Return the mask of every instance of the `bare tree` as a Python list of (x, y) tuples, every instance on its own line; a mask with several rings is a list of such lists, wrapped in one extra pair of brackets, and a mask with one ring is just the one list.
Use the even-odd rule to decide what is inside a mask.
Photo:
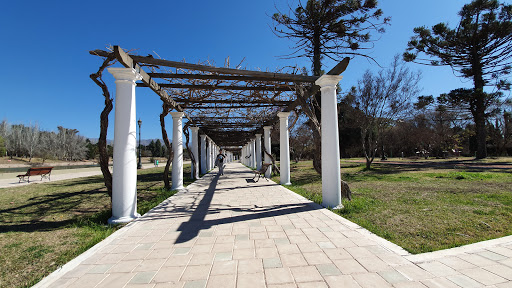
[(396, 54), (390, 68), (382, 70), (375, 74), (368, 70), (364, 74), (362, 79), (358, 81), (358, 86), (355, 90), (355, 97), (359, 107), (365, 116), (361, 122), (361, 133), (364, 153), (366, 160), (366, 167), (369, 168), (375, 157), (378, 147), (378, 143), (381, 139), (384, 129), (406, 112), (410, 105), (412, 98), (416, 96), (419, 91), (418, 87), (418, 83), (420, 79), (420, 73), (411, 72), (400, 59), (399, 55)]
[(38, 148), (39, 144), (39, 138), (40, 132), (39, 128), (37, 124), (33, 125), (32, 127), (32, 125), (24, 127), (22, 132), (23, 134), (23, 140), (22, 144), (24, 149), (27, 153), (29, 158), (29, 162), (31, 162), (35, 152)]

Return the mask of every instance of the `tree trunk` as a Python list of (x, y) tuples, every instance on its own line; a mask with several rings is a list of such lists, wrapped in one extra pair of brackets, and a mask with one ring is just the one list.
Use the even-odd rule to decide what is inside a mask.
[(105, 59), (103, 63), (100, 67), (97, 73), (89, 75), (90, 77), (102, 90), (105, 101), (105, 106), (100, 115), (100, 134), (97, 145), (98, 145), (99, 159), (100, 168), (102, 172), (104, 179), (105, 186), (106, 186), (108, 195), (112, 198), (112, 175), (108, 167), (109, 163), (109, 158), (107, 146), (108, 117), (113, 108), (113, 100), (110, 95), (108, 88), (102, 79), (102, 73), (105, 68), (114, 64), (115, 56), (111, 55)]
[(486, 142), (486, 131), (485, 127), (486, 121), (485, 112), (486, 108), (484, 88), (485, 82), (483, 78), (483, 74), (481, 66), (481, 60), (478, 55), (477, 51), (473, 52), (474, 62), (472, 66), (474, 84), (475, 88), (474, 93), (474, 107), (472, 111), (474, 118), (476, 130), (477, 148), (476, 159), (482, 159), (487, 157)]
[(168, 105), (164, 103), (162, 107), (163, 109), (162, 113), (160, 115), (160, 120), (162, 136), (163, 141), (168, 151), (168, 155), (166, 163), (164, 170), (163, 177), (164, 185), (166, 190), (170, 190), (171, 188), (169, 177), (169, 172), (171, 163), (173, 159), (173, 151), (169, 140), (168, 137), (165, 126), (165, 116), (169, 113), (169, 109)]

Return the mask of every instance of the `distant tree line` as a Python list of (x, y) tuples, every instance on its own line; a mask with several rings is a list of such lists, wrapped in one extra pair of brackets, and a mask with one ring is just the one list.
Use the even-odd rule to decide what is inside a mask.
[(28, 126), (21, 124), (10, 124), (5, 120), (0, 123), (0, 152), (2, 156), (17, 157), (28, 158), (30, 163), (34, 157), (39, 157), (44, 161), (50, 159), (56, 159), (70, 161), (82, 160), (86, 158), (88, 153), (86, 138), (82, 136), (78, 135), (79, 130), (66, 128), (58, 126), (58, 132), (40, 130), (37, 124)]

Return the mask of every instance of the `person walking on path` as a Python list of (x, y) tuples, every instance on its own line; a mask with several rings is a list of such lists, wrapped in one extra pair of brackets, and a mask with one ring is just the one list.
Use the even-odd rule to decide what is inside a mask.
[(219, 175), (223, 175), (224, 165), (224, 160), (226, 159), (226, 155), (222, 153), (223, 151), (221, 148), (219, 151), (219, 154), (216, 156), (215, 165), (219, 167)]

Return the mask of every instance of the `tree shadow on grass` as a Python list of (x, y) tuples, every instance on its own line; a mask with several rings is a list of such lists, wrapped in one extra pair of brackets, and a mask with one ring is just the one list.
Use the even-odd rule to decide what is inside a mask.
[[(107, 195), (106, 189), (103, 185), (103, 179), (100, 175), (82, 178), (38, 184), (36, 191), (44, 191), (35, 196), (22, 199), (22, 204), (12, 206), (0, 210), (0, 233), (13, 232), (29, 232), (58, 230), (65, 227), (87, 223), (106, 224), (107, 220), (111, 215), (110, 206), (110, 199)], [(138, 175), (138, 189), (142, 200), (151, 200), (158, 192), (154, 187), (162, 184), (162, 171)], [(184, 177), (185, 186), (195, 181), (188, 177)], [(26, 189), (16, 189), (11, 193), (26, 193)], [(85, 185), (92, 188), (69, 192), (69, 190), (76, 190)]]

